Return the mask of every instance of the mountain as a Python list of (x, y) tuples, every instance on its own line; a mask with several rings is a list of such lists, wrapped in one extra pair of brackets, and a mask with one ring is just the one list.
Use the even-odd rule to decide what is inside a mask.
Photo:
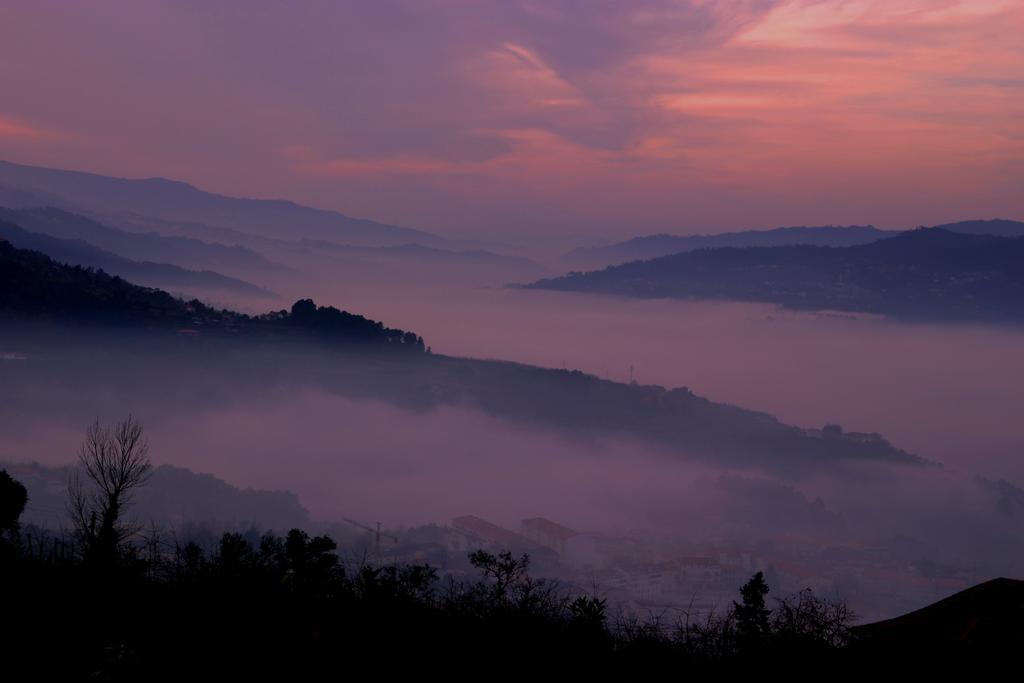
[[(264, 394), (279, 386), (308, 386), (339, 395), (383, 401), (409, 410), (428, 411), (450, 406), (469, 408), (493, 416), (589, 438), (597, 435), (638, 440), (689, 458), (758, 466), (795, 477), (848, 462), (874, 461), (921, 468), (929, 463), (876, 435), (846, 434), (836, 426), (825, 434), (784, 424), (770, 415), (704, 399), (687, 389), (617, 383), (577, 371), (548, 369), (517, 363), (450, 357), (424, 351), (423, 340), (413, 333), (385, 328), (381, 323), (302, 299), (290, 310), (255, 316), (210, 308), (197, 301), (184, 302), (158, 290), (142, 288), (106, 274), (61, 265), (42, 255), (0, 243), (0, 319), (43, 320), (43, 324), (20, 325), (29, 359), (5, 367), (4, 397), (25, 410), (44, 409), (50, 414), (94, 409), (85, 397), (97, 386), (143, 409), (153, 393), (147, 386), (174, 387), (188, 393), (188, 406), (197, 410), (206, 402), (219, 401), (224, 387)], [(60, 406), (49, 396), (45, 406), (34, 406), (39, 387), (52, 379), (64, 385), (70, 403)], [(77, 331), (74, 352), (66, 348), (67, 331), (54, 335), (53, 326), (89, 322), (89, 335)], [(16, 351), (20, 346), (14, 324), (5, 326), (5, 344)], [(91, 359), (87, 371), (71, 370), (82, 356)], [(356, 349), (382, 350), (388, 353), (348, 355)], [(295, 341), (322, 341), (316, 348)], [(118, 335), (105, 333), (117, 325)], [(154, 400), (165, 401), (165, 391)]]
[(998, 578), (972, 587), (924, 608), (896, 618), (854, 628), (855, 650), (881, 654), (887, 651), (904, 654), (939, 654), (944, 658), (993, 650), (1006, 651), (1024, 646), (1024, 581), (1005, 578)]
[[(855, 246), (894, 236), (901, 231), (887, 231), (868, 226), (783, 227), (767, 230), (751, 230), (708, 235), (676, 235), (664, 234), (641, 236), (622, 242), (600, 247), (576, 249), (565, 254), (561, 260), (568, 268), (592, 270), (637, 260), (646, 260), (676, 253), (701, 249), (727, 247), (762, 247), (808, 245), (839, 247)], [(952, 232), (967, 234), (1012, 237), (1024, 237), (1024, 222), (999, 219), (965, 221), (934, 226)]]
[(16, 248), (9, 242), (0, 240), (0, 312), (22, 318), (43, 318), (99, 324), (110, 323), (182, 333), (184, 328), (198, 334), (198, 328), (208, 335), (240, 335), (258, 338), (290, 338), (323, 339), (332, 343), (371, 347), (384, 347), (423, 351), (423, 341), (413, 333), (386, 328), (380, 323), (333, 308), (317, 307), (309, 300), (298, 301), (290, 311), (271, 312), (262, 316), (252, 316), (228, 310), (216, 310), (196, 300), (186, 302), (158, 289), (141, 287), (101, 271), (61, 264), (39, 252)]
[(923, 228), (864, 245), (845, 247), (796, 246), (761, 248), (725, 248), (698, 250), (610, 267), (602, 270), (537, 281), (527, 288), (601, 293), (646, 298), (690, 298), (774, 303), (796, 309), (836, 310), (875, 313), (910, 319), (1024, 322), (1024, 239), (955, 233), (935, 228)]
[(636, 237), (627, 241), (600, 247), (576, 249), (564, 255), (562, 260), (567, 266), (591, 269), (700, 249), (727, 247), (762, 247), (806, 244), (822, 246), (850, 246), (872, 242), (894, 234), (870, 226), (858, 226), (782, 227), (769, 230), (751, 230), (718, 234), (678, 235), (662, 234)]
[[(197, 524), (208, 530), (287, 529), (312, 526), (309, 515), (295, 494), (288, 492), (237, 488), (214, 476), (168, 465), (160, 465), (153, 469), (146, 483), (145, 494), (134, 501), (133, 513), (139, 517), (162, 527), (177, 527), (181, 532), (183, 525)], [(74, 468), (69, 466), (50, 467), (35, 463), (0, 462), (0, 470), (5, 470), (27, 487), (31, 504), (22, 522), (58, 529), (66, 523), (67, 484)]]
[(238, 245), (229, 245), (185, 237), (161, 235), (155, 232), (144, 233), (132, 232), (111, 227), (88, 217), (55, 208), (24, 208), (16, 210), (0, 208), (0, 218), (28, 230), (63, 239), (82, 240), (102, 249), (135, 261), (159, 261), (189, 268), (214, 269), (270, 270), (283, 268), (268, 260), (264, 255), (252, 249)]
[(973, 220), (939, 225), (934, 227), (957, 233), (979, 235), (990, 235), (1008, 237), (1024, 237), (1024, 222), (1001, 219), (993, 219), (991, 220)]
[(59, 207), (73, 210), (75, 208), (73, 204), (65, 199), (39, 190), (30, 190), (0, 185), (0, 207), (6, 207), (12, 209), (18, 209), (40, 207)]
[(441, 245), (445, 240), (431, 233), (349, 217), (338, 212), (307, 207), (291, 201), (237, 198), (206, 192), (186, 183), (162, 178), (124, 179), (83, 172), (30, 166), (0, 160), (0, 185), (25, 193), (42, 193), (59, 197), (62, 203), (93, 212), (131, 212), (170, 221), (207, 223), (211, 225), (278, 239), (320, 239), (377, 246), (410, 243)]
[(269, 291), (253, 284), (208, 270), (196, 271), (165, 263), (143, 262), (134, 261), (96, 247), (80, 239), (61, 239), (44, 234), (28, 231), (0, 217), (0, 238), (17, 247), (41, 252), (62, 263), (98, 269), (151, 286), (225, 291), (243, 295), (264, 297), (273, 295)]

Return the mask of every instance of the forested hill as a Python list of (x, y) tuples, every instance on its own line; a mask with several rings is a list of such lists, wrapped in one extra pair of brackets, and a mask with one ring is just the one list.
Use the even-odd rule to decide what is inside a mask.
[(691, 298), (775, 303), (795, 309), (838, 310), (884, 314), (909, 319), (1024, 322), (1024, 238), (961, 234), (935, 228), (922, 228), (868, 244), (848, 247), (793, 246), (762, 248), (724, 248), (693, 251), (535, 282), (529, 288), (602, 293), (647, 298)]
[(137, 286), (119, 277), (109, 275), (103, 271), (61, 264), (38, 252), (16, 248), (4, 240), (0, 240), (0, 316), (106, 324), (114, 323), (137, 327), (166, 328), (188, 336), (207, 335), (227, 335), (276, 338), (293, 337), (329, 340), (333, 343), (394, 348), (422, 352), (424, 348), (423, 339), (413, 333), (385, 327), (382, 323), (330, 307), (318, 307), (309, 299), (297, 302), (290, 311), (279, 311), (257, 316), (252, 316), (225, 309), (215, 309), (197, 300), (184, 301), (158, 289)]

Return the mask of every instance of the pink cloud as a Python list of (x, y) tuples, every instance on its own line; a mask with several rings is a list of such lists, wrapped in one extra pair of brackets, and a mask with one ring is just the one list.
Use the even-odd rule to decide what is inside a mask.
[[(487, 226), (488, 236), (511, 238), (580, 231), (608, 238), (661, 230), (684, 231), (814, 222), (871, 222), (895, 227), (970, 217), (1024, 214), (1019, 190), (1024, 170), (1024, 5), (1006, 0), (640, 0), (636, 2), (438, 1), (351, 2), (334, 3), (106, 3), (46, 13), (44, 3), (14, 2), (0, 23), (0, 39), (9, 53), (0, 81), (12, 104), (0, 125), (9, 139), (23, 120), (74, 132), (76, 144), (55, 137), (19, 150), (19, 160), (80, 167), (120, 175), (172, 175), (227, 193), (289, 197), (374, 218), (457, 234)], [(31, 37), (44, 32), (53, 38), (45, 46)]]
[(54, 131), (24, 123), (20, 121), (0, 116), (0, 138), (10, 138), (39, 141), (54, 140), (60, 137), (60, 134)]

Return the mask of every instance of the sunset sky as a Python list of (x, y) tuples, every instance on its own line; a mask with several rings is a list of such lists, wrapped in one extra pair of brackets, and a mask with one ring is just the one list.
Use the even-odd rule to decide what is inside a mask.
[(854, 223), (903, 228), (969, 218), (1024, 218), (1024, 2), (1017, 0), (374, 0), (343, 2), (236, 0), (6, 1), (0, 6), (0, 159), (132, 177), (167, 176), (231, 195), (279, 197), (448, 235), (523, 242), (536, 239), (594, 242), (662, 231), (681, 233), (805, 224)]

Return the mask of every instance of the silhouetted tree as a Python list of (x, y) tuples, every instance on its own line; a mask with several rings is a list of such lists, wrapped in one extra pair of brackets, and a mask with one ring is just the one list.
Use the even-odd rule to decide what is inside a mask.
[(291, 317), (297, 322), (307, 323), (315, 319), (317, 312), (317, 307), (312, 299), (303, 299), (295, 302), (291, 309)]
[(286, 578), (296, 590), (313, 590), (324, 587), (331, 579), (340, 574), (339, 560), (336, 551), (337, 545), (329, 536), (311, 537), (302, 530), (292, 529), (284, 540), (284, 552), (287, 564)]
[[(130, 415), (126, 420), (119, 422), (113, 427), (101, 426), (98, 420), (89, 426), (79, 452), (80, 472), (73, 473), (68, 489), (69, 496), (68, 507), (76, 533), (87, 557), (100, 561), (114, 561), (124, 540), (137, 530), (134, 525), (124, 522), (122, 515), (124, 509), (130, 502), (134, 490), (146, 482), (152, 467), (148, 455), (148, 442), (144, 437), (141, 423)], [(89, 484), (84, 484), (82, 480), (83, 473)]]
[(468, 558), (471, 565), (481, 571), (485, 580), (493, 581), (493, 590), (496, 597), (502, 600), (507, 594), (509, 589), (515, 584), (525, 578), (530, 562), (529, 555), (525, 554), (518, 558), (514, 557), (510, 551), (504, 551), (495, 555), (480, 549), (469, 554)]
[(841, 648), (849, 644), (851, 636), (851, 626), (854, 616), (848, 605), (843, 601), (836, 601), (816, 597), (810, 589), (805, 589), (794, 595), (778, 600), (778, 604), (771, 615), (771, 627), (773, 634), (773, 642), (778, 648), (810, 650), (815, 648), (819, 650)]
[(735, 621), (738, 643), (741, 649), (749, 649), (758, 647), (764, 644), (771, 632), (770, 617), (771, 612), (766, 606), (765, 601), (769, 588), (764, 578), (763, 573), (759, 571), (745, 584), (740, 589), (742, 603), (733, 602), (733, 614)]
[(28, 499), (26, 487), (9, 475), (6, 470), (0, 470), (0, 540), (4, 533), (16, 534), (19, 527), (19, 519), (24, 509)]

